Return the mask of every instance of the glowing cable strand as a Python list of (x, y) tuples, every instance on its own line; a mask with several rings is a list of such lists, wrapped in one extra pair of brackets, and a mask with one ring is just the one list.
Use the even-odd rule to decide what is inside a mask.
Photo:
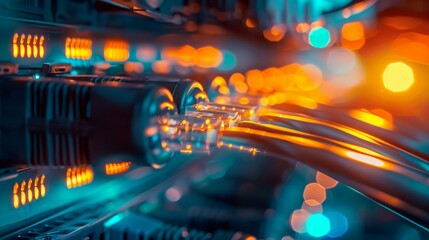
[[(338, 141), (333, 141), (327, 138), (321, 137), (306, 133), (290, 129), (283, 129), (280, 127), (276, 127), (254, 123), (248, 122), (244, 122), (243, 126), (222, 130), (222, 134), (229, 131), (233, 131), (235, 129), (246, 129), (247, 132), (251, 131), (256, 132), (264, 136), (273, 136), (292, 143), (313, 148), (319, 148), (327, 150), (334, 149), (342, 149), (355, 156), (367, 156), (367, 159), (374, 159), (375, 161), (369, 163), (375, 166), (385, 166), (389, 171), (396, 172), (400, 174), (404, 174), (404, 172), (410, 176), (415, 176), (413, 177), (429, 180), (429, 173), (427, 172), (417, 170), (414, 168), (396, 162), (389, 158), (384, 157), (380, 155), (373, 156), (364, 151), (359, 153), (359, 148), (357, 149), (348, 147), (351, 145), (343, 144)], [(247, 148), (241, 145), (239, 150), (246, 149), (255, 149), (255, 152), (262, 152), (257, 148), (250, 148), (247, 144)], [(237, 147), (233, 144), (229, 143), (229, 148), (237, 149)], [(221, 141), (222, 145), (226, 146), (225, 141)], [(222, 135), (221, 139), (223, 139)]]
[[(287, 114), (279, 114), (272, 113), (268, 114), (262, 114), (258, 116), (261, 123), (267, 123), (289, 127), (298, 130), (304, 130), (320, 136), (326, 137), (331, 139), (346, 147), (351, 147), (355, 150), (362, 149), (364, 153), (372, 155), (376, 157), (382, 157), (386, 156), (389, 161), (393, 161), (398, 164), (414, 168), (424, 172), (429, 172), (429, 162), (421, 158), (383, 141), (374, 141), (374, 138), (369, 138), (363, 135), (351, 128), (346, 129), (338, 124), (332, 123), (328, 123), (304, 116), (295, 116)], [(357, 146), (350, 146), (350, 142), (356, 145)], [(371, 152), (370, 152), (366, 149), (371, 149)], [(395, 159), (402, 159), (400, 161)]]
[[(414, 157), (414, 158), (427, 159), (429, 156), (420, 150), (413, 147), (421, 143), (412, 140), (408, 145), (402, 143), (398, 143), (395, 137), (397, 134), (382, 129), (348, 116), (341, 112), (328, 106), (318, 105), (323, 109), (313, 110), (302, 108), (298, 106), (292, 106), (294, 111), (293, 113), (289, 111), (270, 109), (270, 113), (266, 113), (268, 109), (262, 109), (261, 114), (269, 115), (272, 114), (278, 114), (302, 117), (304, 116), (308, 117), (310, 116), (314, 121), (312, 122), (333, 126), (333, 125), (337, 126), (339, 130), (347, 132), (354, 131), (361, 139), (376, 142), (383, 145), (388, 145), (389, 147), (397, 149)], [(398, 123), (396, 129), (400, 129), (402, 128)], [(390, 139), (387, 140), (385, 136), (387, 133)], [(371, 134), (362, 131), (369, 132), (370, 129)], [(379, 134), (377, 136), (373, 135), (375, 133)]]
[[(344, 142), (339, 140), (332, 139), (328, 137), (316, 135), (314, 134), (292, 129), (276, 126), (278, 125), (266, 124), (261, 124), (249, 122), (243, 122), (239, 127), (247, 127), (255, 130), (259, 130), (277, 134), (306, 138), (312, 141), (315, 141), (341, 147), (355, 152), (377, 158), (383, 161), (389, 162), (395, 165), (401, 166), (403, 168), (415, 173), (420, 174), (429, 178), (429, 172), (409, 165), (401, 160), (398, 160), (398, 157), (394, 158), (389, 156), (385, 156), (379, 153), (369, 149), (362, 147), (359, 145), (355, 145), (348, 142)], [(395, 168), (391, 169), (394, 170)]]
[[(402, 124), (399, 122), (395, 122), (395, 131), (389, 130), (374, 126), (370, 124), (354, 118), (344, 113), (345, 112), (326, 105), (319, 104), (318, 110), (312, 110), (296, 106), (288, 106), (293, 108), (294, 111), (325, 121), (334, 122), (340, 125), (351, 127), (362, 132), (369, 132), (374, 140), (379, 142), (399, 149), (412, 155), (425, 159), (429, 159), (429, 153), (427, 147), (429, 136), (429, 134), (422, 133), (421, 129), (417, 132), (408, 125)], [(426, 140), (413, 139), (412, 137), (417, 134), (426, 136)], [(401, 134), (398, 134), (400, 130)], [(413, 133), (413, 136), (409, 135)]]
[(323, 172), (337, 179), (369, 197), (389, 207), (402, 213), (407, 213), (416, 221), (424, 225), (429, 226), (429, 195), (428, 188), (429, 180), (427, 176), (422, 176), (413, 172), (408, 169), (380, 159), (348, 150), (342, 147), (319, 142), (303, 137), (289, 136), (282, 134), (278, 134), (247, 128), (234, 127), (222, 131), (222, 147), (226, 147), (231, 144), (242, 143), (255, 149), (262, 153), (285, 160), (293, 160), (301, 162), (315, 169)]

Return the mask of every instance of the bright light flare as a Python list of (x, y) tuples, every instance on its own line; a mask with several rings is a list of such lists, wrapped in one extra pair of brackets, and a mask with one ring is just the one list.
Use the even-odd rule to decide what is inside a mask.
[(345, 155), (352, 159), (369, 165), (378, 167), (382, 167), (384, 166), (384, 162), (381, 160), (374, 157), (368, 155), (355, 152), (351, 151), (345, 151)]
[(387, 119), (381, 117), (369, 112), (361, 110), (353, 110), (349, 112), (350, 116), (361, 121), (384, 129), (391, 130), (394, 128), (393, 123)]
[(392, 92), (402, 92), (406, 91), (413, 85), (414, 81), (414, 76), (412, 68), (406, 64), (402, 62), (396, 62), (388, 65), (383, 73), (383, 83), (385, 88)]

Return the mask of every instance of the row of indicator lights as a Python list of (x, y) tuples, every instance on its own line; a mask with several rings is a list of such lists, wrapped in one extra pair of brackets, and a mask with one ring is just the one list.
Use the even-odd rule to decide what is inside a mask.
[(105, 165), (105, 171), (107, 175), (115, 175), (128, 171), (131, 165), (131, 162), (121, 162), (119, 163), (109, 163)]
[(126, 61), (129, 57), (129, 45), (127, 42), (118, 40), (110, 40), (106, 42), (104, 46), (104, 57), (106, 61)]
[(46, 193), (45, 180), (45, 175), (41, 175), (43, 176), (37, 176), (34, 180), (31, 178), (27, 181), (23, 180), (19, 185), (19, 183), (15, 183), (13, 187), (13, 206), (14, 208), (18, 208), (27, 204), (27, 202), (30, 203), (34, 200), (38, 200), (40, 197), (44, 197)]
[(26, 58), (43, 58), (45, 53), (44, 42), (45, 38), (42, 34), (42, 36), (34, 35), (28, 35), (22, 34), (20, 35), (16, 32), (13, 36), (12, 44), (13, 42), (12, 53), (14, 58), (19, 58), (17, 57)]
[(76, 59), (87, 60), (91, 58), (92, 54), (92, 40), (83, 38), (71, 38), (67, 37), (65, 43), (65, 54), (66, 58), (71, 59)]
[(94, 174), (93, 176), (93, 171), (90, 167), (86, 166), (79, 166), (81, 167), (68, 168), (66, 174), (66, 185), (68, 189), (79, 187), (91, 183), (93, 180)]

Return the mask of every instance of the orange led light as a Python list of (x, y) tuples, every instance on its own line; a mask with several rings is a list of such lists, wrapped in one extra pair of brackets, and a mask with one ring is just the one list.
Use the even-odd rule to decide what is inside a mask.
[(45, 53), (44, 42), (45, 39), (44, 36), (41, 36), (39, 39), (39, 54), (40, 58), (43, 58)]
[(21, 198), (21, 205), (25, 205), (27, 200), (26, 195), (26, 182), (24, 179), (21, 184), (21, 194), (20, 192)]
[(21, 57), (22, 58), (43, 58), (44, 56), (44, 36), (33, 35), (29, 34), (27, 36), (24, 34), (19, 35), (18, 33), (14, 33), (13, 37), (12, 38), (12, 56), (15, 58)]
[(18, 208), (20, 204), (19, 199), (18, 190), (19, 192), (19, 184), (17, 183), (15, 183), (13, 189), (13, 204), (14, 208)]
[(15, 33), (13, 37), (13, 47), (12, 51), (14, 53), (12, 53), (14, 58), (17, 58), (19, 54), (18, 41), (19, 36), (18, 33)]
[[(13, 187), (13, 194), (12, 203), (14, 208), (18, 208), (25, 205), (30, 203), (34, 200), (37, 200), (41, 197), (39, 196), (44, 197), (46, 193), (45, 180), (45, 175), (41, 175), (43, 176), (36, 176), (33, 180), (33, 178), (28, 179), (28, 181), (24, 180), (20, 183), (15, 183)], [(39, 189), (41, 189), (40, 194), (39, 193)]]
[(89, 60), (92, 56), (92, 40), (83, 38), (71, 38), (67, 37), (65, 41), (65, 54), (66, 58), (71, 59)]
[(120, 162), (118, 163), (109, 163), (105, 165), (105, 171), (107, 175), (116, 175), (128, 171), (131, 165), (131, 162)]
[(105, 42), (104, 49), (104, 57), (106, 61), (115, 61), (120, 62), (128, 60), (129, 56), (129, 45), (127, 42), (119, 40), (109, 40)]
[(23, 58), (24, 58), (25, 54), (25, 44), (24, 46), (25, 42), (25, 34), (21, 34), (20, 41), (20, 57)]
[(32, 202), (33, 198), (33, 190), (32, 192), (33, 183), (32, 179), (29, 179), (28, 184), (27, 194), (28, 196), (28, 202)]
[(36, 59), (39, 55), (39, 49), (37, 45), (37, 44), (39, 40), (39, 38), (36, 34), (33, 39), (33, 55)]
[(66, 176), (66, 185), (68, 189), (79, 187), (91, 183), (93, 179), (93, 171), (90, 167), (86, 166), (78, 166), (80, 167), (69, 168), (67, 169)]
[(34, 197), (37, 201), (38, 200), (40, 195), (39, 188), (39, 178), (38, 175), (35, 179), (34, 186)]

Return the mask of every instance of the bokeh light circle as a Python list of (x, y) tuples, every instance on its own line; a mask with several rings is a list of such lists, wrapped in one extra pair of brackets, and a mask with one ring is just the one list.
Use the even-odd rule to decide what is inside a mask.
[(327, 29), (323, 27), (314, 27), (310, 32), (308, 38), (308, 40), (311, 46), (315, 48), (324, 48), (328, 46), (331, 40), (331, 35), (328, 29)]
[(317, 213), (319, 214), (313, 214), (309, 216), (306, 222), (306, 230), (309, 235), (315, 237), (321, 237), (326, 235), (330, 232), (331, 228), (331, 227), (330, 221), (325, 215)]

